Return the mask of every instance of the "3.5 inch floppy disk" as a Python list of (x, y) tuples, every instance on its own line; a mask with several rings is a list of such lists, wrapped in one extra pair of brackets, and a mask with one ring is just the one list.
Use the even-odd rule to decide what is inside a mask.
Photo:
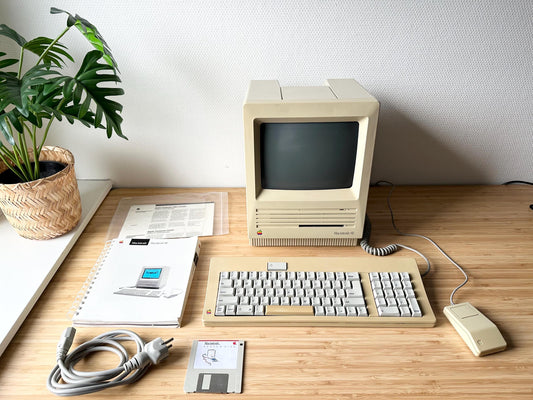
[(244, 351), (244, 341), (236, 340), (194, 340), (192, 347), (184, 387), (184, 391), (188, 393), (192, 392), (223, 393), (241, 393)]

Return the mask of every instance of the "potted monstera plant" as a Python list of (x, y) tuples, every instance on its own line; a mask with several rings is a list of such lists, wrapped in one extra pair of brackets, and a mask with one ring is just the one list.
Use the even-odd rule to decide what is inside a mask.
[[(105, 129), (108, 139), (114, 134), (126, 139), (121, 130), (122, 116), (122, 106), (111, 98), (124, 94), (123, 90), (117, 86), (120, 82), (117, 65), (106, 43), (94, 25), (81, 17), (56, 8), (51, 8), (51, 14), (67, 14), (66, 28), (55, 38), (39, 37), (28, 41), (13, 29), (4, 24), (0, 25), (0, 34), (16, 42), (20, 49), (18, 58), (11, 58), (4, 52), (0, 51), (0, 207), (10, 223), (21, 236), (33, 239), (48, 239), (67, 233), (78, 223), (81, 216), (81, 202), (74, 170), (74, 158), (68, 150), (44, 145), (54, 121), (66, 120), (72, 124), (77, 121), (88, 127)], [(74, 63), (74, 59), (60, 41), (73, 26), (78, 29), (94, 48), (87, 52), (76, 74), (72, 76), (62, 73), (67, 62)], [(29, 60), (34, 61), (27, 66)]]

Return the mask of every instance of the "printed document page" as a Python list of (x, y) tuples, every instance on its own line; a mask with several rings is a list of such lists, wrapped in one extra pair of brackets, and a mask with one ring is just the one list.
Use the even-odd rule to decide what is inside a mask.
[(214, 212), (215, 202), (205, 202), (203, 203), (173, 204), (148, 204), (132, 205), (129, 210), (118, 237), (123, 238), (143, 237), (152, 238), (178, 238), (196, 236), (209, 236), (213, 235)]

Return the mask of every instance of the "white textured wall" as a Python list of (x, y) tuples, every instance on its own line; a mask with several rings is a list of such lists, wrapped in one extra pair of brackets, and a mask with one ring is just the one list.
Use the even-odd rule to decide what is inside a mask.
[[(71, 148), (77, 159), (77, 176), (83, 178), (112, 178), (116, 186), (245, 186), (241, 110), (249, 79), (279, 79), (282, 85), (319, 85), (327, 78), (356, 78), (382, 103), (372, 180), (387, 179), (402, 184), (499, 183), (513, 179), (533, 180), (533, 4), (532, 0), (500, 1), (359, 1), (355, 0), (243, 1), (71, 0), (1, 0), (0, 23), (7, 23), (28, 39), (44, 34), (52, 36), (64, 27), (65, 17), (47, 13), (52, 5), (81, 15), (97, 26), (112, 49), (120, 67), (126, 95), (122, 98), (125, 133), (130, 140), (106, 139), (104, 131), (91, 131), (80, 125), (57, 124), (49, 143)], [(76, 47), (89, 48), (74, 30), (64, 41), (77, 55), (82, 53)], [(0, 49), (6, 48), (8, 40), (0, 37)]]

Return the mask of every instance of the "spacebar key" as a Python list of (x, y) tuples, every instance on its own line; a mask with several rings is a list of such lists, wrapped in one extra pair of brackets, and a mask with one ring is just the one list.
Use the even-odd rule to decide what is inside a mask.
[(313, 306), (271, 306), (265, 306), (265, 315), (270, 316), (276, 315), (281, 316), (285, 315), (292, 316), (298, 316), (302, 315), (307, 316), (313, 316), (314, 314)]

